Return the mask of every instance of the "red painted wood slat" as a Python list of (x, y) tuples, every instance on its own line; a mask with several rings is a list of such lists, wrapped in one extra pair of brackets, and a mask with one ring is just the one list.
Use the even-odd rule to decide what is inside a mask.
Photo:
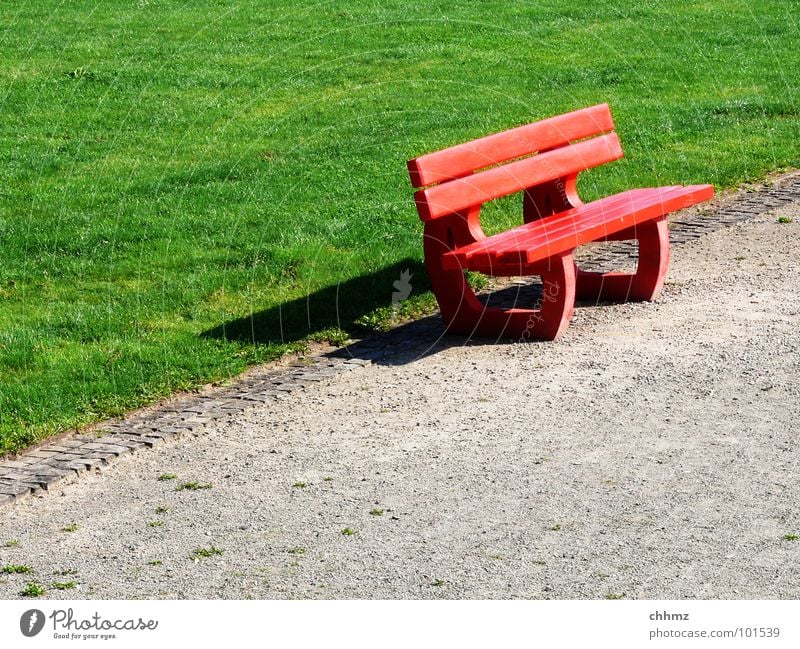
[(695, 185), (633, 190), (599, 200), (560, 214), (535, 221), (480, 241), (447, 254), (443, 257), (443, 267), (447, 269), (470, 268), (486, 268), (492, 265), (529, 264), (572, 250), (577, 247), (713, 197), (714, 191), (712, 185)]
[(421, 187), (466, 176), (477, 170), (536, 152), (563, 146), (571, 142), (613, 130), (614, 125), (608, 104), (600, 104), (508, 130), (410, 160), (407, 165), (413, 187)]
[(420, 217), (424, 222), (459, 211), (534, 186), (571, 175), (590, 168), (621, 158), (623, 154), (617, 134), (611, 133), (602, 136), (550, 151), (426, 189), (417, 191), (415, 197)]

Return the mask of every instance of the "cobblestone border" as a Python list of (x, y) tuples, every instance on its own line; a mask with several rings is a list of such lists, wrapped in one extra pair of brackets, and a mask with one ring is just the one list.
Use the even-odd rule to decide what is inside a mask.
[[(133, 413), (124, 419), (108, 421), (93, 427), (87, 432), (56, 440), (23, 453), (14, 459), (0, 462), (0, 508), (71, 481), (86, 472), (100, 470), (121, 456), (146, 448), (152, 448), (188, 433), (198, 435), (207, 424), (232, 417), (258, 404), (287, 398), (294, 391), (373, 362), (392, 362), (393, 357), (425, 347), (430, 348), (441, 336), (441, 319), (431, 315), (386, 333), (367, 338), (330, 353), (302, 358), (281, 367), (258, 368), (245, 374), (230, 385), (171, 399), (165, 403)], [(761, 190), (741, 193), (728, 205), (709, 213), (702, 211), (681, 214), (672, 222), (671, 243), (677, 245), (757, 216), (800, 199), (800, 174), (794, 173)], [(586, 260), (590, 265), (622, 267), (635, 261), (635, 248), (623, 245), (605, 247)]]

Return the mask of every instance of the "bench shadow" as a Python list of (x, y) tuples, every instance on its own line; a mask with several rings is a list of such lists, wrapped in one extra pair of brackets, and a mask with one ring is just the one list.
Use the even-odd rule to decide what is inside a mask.
[[(359, 359), (381, 365), (394, 366), (405, 365), (454, 347), (479, 346), (514, 343), (516, 339), (505, 336), (498, 337), (470, 336), (446, 333), (440, 314), (436, 313), (399, 326), (387, 332), (373, 335), (362, 340), (356, 341), (329, 354), (330, 357), (346, 359)], [(534, 279), (529, 279), (492, 292), (479, 294), (478, 299), (488, 307), (512, 308), (516, 306), (528, 308), (538, 305), (542, 298), (542, 284)], [(549, 344), (546, 342), (526, 339), (523, 344), (530, 345)]]
[[(311, 293), (304, 297), (288, 301), (275, 307), (225, 322), (201, 333), (200, 337), (244, 342), (255, 344), (275, 344), (296, 342), (325, 329), (337, 327), (349, 332), (364, 330), (355, 321), (381, 307), (390, 307), (396, 289), (405, 286), (415, 295), (430, 290), (429, 280), (424, 266), (418, 259), (407, 258), (369, 274), (350, 279)], [(409, 282), (402, 281), (403, 273), (410, 273)]]
[[(439, 313), (419, 318), (380, 333), (366, 330), (355, 321), (381, 307), (390, 307), (395, 286), (404, 272), (410, 272), (414, 295), (431, 290), (425, 266), (418, 260), (408, 258), (377, 271), (314, 292), (303, 298), (295, 299), (269, 309), (223, 323), (202, 333), (201, 337), (239, 341), (254, 344), (289, 343), (301, 340), (313, 333), (332, 327), (338, 327), (352, 334), (365, 336), (324, 355), (331, 359), (358, 360), (391, 366), (404, 365), (453, 347), (478, 346), (515, 342), (512, 338), (455, 335), (446, 333)], [(542, 285), (537, 279), (529, 278), (504, 288), (477, 296), (487, 306), (506, 308), (521, 307), (532, 308), (542, 300)], [(525, 345), (548, 344), (527, 339)], [(575, 306), (589, 306), (579, 303)]]

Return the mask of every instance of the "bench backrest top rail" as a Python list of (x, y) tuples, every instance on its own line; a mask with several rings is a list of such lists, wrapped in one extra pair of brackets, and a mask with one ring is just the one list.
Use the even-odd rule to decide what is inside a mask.
[(563, 146), (572, 142), (613, 130), (614, 125), (608, 104), (600, 104), (511, 129), (507, 131), (483, 137), (473, 141), (421, 156), (408, 162), (409, 173), (413, 187), (422, 187), (467, 176), (477, 170), (538, 152)]
[(460, 178), (418, 191), (414, 195), (421, 221), (427, 221), (458, 212), (537, 185), (576, 174), (581, 171), (619, 159), (623, 156), (619, 139), (614, 132), (602, 136), (559, 148)]

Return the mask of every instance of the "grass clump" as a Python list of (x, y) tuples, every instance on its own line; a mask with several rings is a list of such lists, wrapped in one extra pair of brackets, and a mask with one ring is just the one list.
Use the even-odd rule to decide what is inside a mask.
[(44, 587), (36, 582), (28, 582), (23, 588), (20, 592), (20, 595), (26, 597), (39, 597), (45, 594), (46, 591)]
[(78, 524), (74, 522), (73, 522), (64, 526), (62, 529), (63, 532), (67, 532), (69, 533), (77, 531), (79, 528)]
[(351, 528), (347, 527), (341, 530), (341, 534), (345, 536), (352, 536), (356, 534), (356, 530), (355, 530)]
[(55, 582), (51, 583), (51, 588), (62, 591), (66, 590), (70, 590), (76, 588), (78, 582), (72, 581), (65, 582)]
[(329, 327), (313, 333), (307, 337), (307, 341), (327, 343), (339, 347), (344, 346), (350, 339), (350, 335), (339, 327)]
[(777, 222), (783, 224), (788, 224), (793, 222), (793, 217), (787, 216), (780, 216), (777, 218)]
[(26, 565), (18, 564), (10, 564), (3, 566), (1, 572), (5, 574), (29, 574), (33, 572), (33, 570), (30, 566)]
[(188, 490), (192, 491), (199, 490), (204, 490), (213, 488), (213, 483), (199, 483), (195, 481), (190, 481), (181, 484), (174, 489), (178, 492)]
[(177, 475), (173, 473), (164, 473), (160, 475), (159, 475), (157, 479), (159, 481), (168, 481), (173, 480), (177, 478)]
[(198, 548), (194, 550), (191, 554), (191, 558), (196, 561), (214, 556), (218, 556), (223, 554), (225, 551), (212, 545), (207, 548)]

